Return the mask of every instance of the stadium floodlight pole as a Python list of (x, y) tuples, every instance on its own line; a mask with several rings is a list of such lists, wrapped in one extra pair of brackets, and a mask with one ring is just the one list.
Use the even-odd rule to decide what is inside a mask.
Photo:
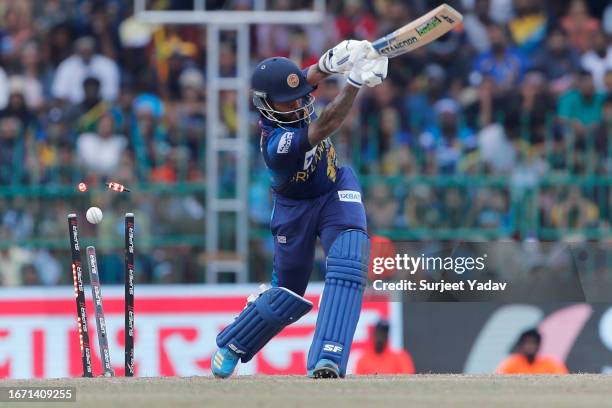
[(78, 219), (76, 214), (72, 213), (68, 215), (68, 223), (71, 252), (71, 265), (76, 304), (77, 320), (77, 327), (81, 352), (83, 371), (83, 377), (93, 377), (92, 369), (91, 354), (85, 298), (80, 249), (78, 238)]

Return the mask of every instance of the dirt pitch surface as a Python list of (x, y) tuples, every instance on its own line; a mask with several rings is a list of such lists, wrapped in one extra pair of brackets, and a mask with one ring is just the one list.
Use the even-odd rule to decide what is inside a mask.
[(306, 408), (341, 407), (394, 407), (417, 408), (451, 407), (455, 408), (504, 407), (533, 407), (537, 408), (560, 407), (612, 407), (612, 375), (595, 375), (578, 374), (565, 376), (418, 375), (412, 376), (371, 376), (349, 377), (343, 380), (316, 380), (295, 376), (246, 376), (220, 380), (207, 377), (125, 378), (116, 378), (29, 380), (6, 380), (1, 382), (1, 387), (74, 386), (77, 390), (77, 403), (0, 403), (0, 407), (92, 407), (169, 408), (196, 407), (200, 408), (217, 407), (245, 408), (250, 407), (301, 407)]

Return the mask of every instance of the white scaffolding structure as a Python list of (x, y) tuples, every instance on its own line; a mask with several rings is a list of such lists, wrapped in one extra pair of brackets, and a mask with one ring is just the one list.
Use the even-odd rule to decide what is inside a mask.
[[(219, 282), (219, 273), (233, 273), (237, 282), (246, 282), (248, 278), (249, 230), (248, 210), (249, 152), (249, 90), (250, 67), (249, 56), (250, 34), (249, 25), (254, 24), (317, 24), (322, 22), (325, 14), (325, 0), (313, 0), (312, 10), (286, 11), (273, 11), (267, 10), (266, 0), (254, 0), (254, 11), (205, 10), (205, 0), (194, 0), (193, 10), (146, 10), (146, 0), (134, 0), (134, 15), (140, 21), (152, 24), (199, 24), (207, 26), (207, 63), (206, 70), (207, 78), (206, 87), (207, 99), (206, 118), (206, 241), (207, 263), (206, 280), (210, 283)], [(237, 72), (235, 77), (221, 77), (219, 71), (220, 31), (236, 31)], [(235, 91), (237, 95), (237, 108), (238, 120), (236, 137), (223, 137), (223, 124), (220, 117), (219, 102), (219, 94), (223, 91)], [(219, 172), (220, 156), (230, 153), (235, 155), (236, 195), (232, 198), (219, 198)], [(220, 257), (219, 224), (220, 217), (222, 213), (235, 215), (236, 256)]]

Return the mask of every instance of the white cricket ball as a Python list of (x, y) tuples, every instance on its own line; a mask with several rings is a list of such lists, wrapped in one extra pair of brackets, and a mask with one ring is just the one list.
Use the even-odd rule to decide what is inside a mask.
[(89, 222), (93, 224), (97, 224), (101, 222), (103, 218), (103, 214), (100, 208), (96, 207), (91, 207), (87, 210), (86, 215), (86, 217)]

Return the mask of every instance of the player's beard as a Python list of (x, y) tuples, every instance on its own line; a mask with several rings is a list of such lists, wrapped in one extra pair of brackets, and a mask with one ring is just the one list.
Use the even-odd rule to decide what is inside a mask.
[(295, 112), (285, 113), (281, 113), (277, 114), (280, 121), (281, 120), (287, 122), (291, 122), (296, 123), (303, 119), (304, 117), (304, 110), (305, 109), (301, 108), (299, 110)]

